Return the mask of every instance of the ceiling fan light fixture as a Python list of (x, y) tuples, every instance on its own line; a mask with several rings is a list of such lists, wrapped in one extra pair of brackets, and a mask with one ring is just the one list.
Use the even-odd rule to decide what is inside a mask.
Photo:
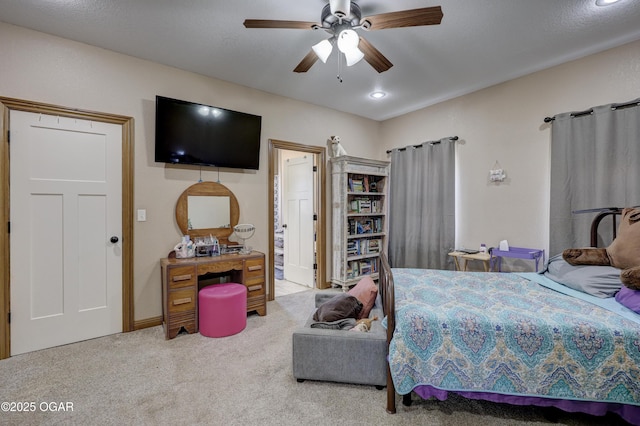
[(357, 49), (359, 41), (359, 37), (355, 31), (350, 29), (347, 29), (340, 32), (337, 42), (339, 50), (345, 53), (353, 49)]
[(360, 39), (358, 35), (355, 31), (350, 29), (347, 29), (340, 32), (338, 36), (337, 42), (338, 48), (344, 54), (346, 58), (346, 62), (347, 66), (351, 66), (355, 64), (364, 58), (364, 54), (358, 47)]
[(350, 66), (354, 65), (364, 58), (364, 53), (361, 51), (356, 47), (356, 48), (351, 50), (347, 52), (343, 52), (345, 56), (346, 60), (346, 66)]
[(350, 15), (350, 11), (351, 1), (349, 0), (330, 0), (330, 6), (331, 14), (339, 18), (344, 18)]
[[(331, 45), (337, 44), (339, 51), (347, 56), (347, 65), (350, 66), (364, 59), (379, 73), (385, 72), (394, 65), (385, 56), (363, 37), (362, 38), (353, 30), (379, 30), (392, 28), (415, 27), (440, 24), (443, 17), (441, 6), (424, 7), (377, 14), (362, 18), (362, 9), (355, 0), (322, 0), (324, 5), (321, 10), (319, 23), (303, 21), (260, 19), (245, 19), (244, 24), (245, 28), (310, 29), (316, 30), (323, 29), (332, 36), (328, 39)], [(298, 73), (305, 73), (320, 59), (325, 63), (331, 53), (327, 42), (320, 42), (307, 53), (292, 71)], [(339, 55), (339, 69), (343, 64)], [(592, 0), (600, 2), (613, 0)]]
[(332, 42), (326, 39), (312, 46), (313, 50), (320, 60), (325, 64), (332, 51), (333, 47)]

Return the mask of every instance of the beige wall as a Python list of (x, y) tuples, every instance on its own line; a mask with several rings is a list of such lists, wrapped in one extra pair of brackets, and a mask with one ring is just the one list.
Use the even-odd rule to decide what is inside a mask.
[[(222, 169), (219, 180), (236, 194), (241, 208), (241, 221), (256, 224), (257, 231), (250, 244), (258, 250), (268, 252), (267, 217), (267, 139), (276, 139), (324, 147), (328, 135), (339, 135), (350, 155), (387, 160), (384, 150), (458, 134), (458, 197), (457, 246), (475, 247), (482, 242), (492, 245), (506, 238), (512, 245), (548, 247), (548, 220), (550, 127), (543, 123), (543, 117), (570, 110), (582, 110), (596, 105), (631, 100), (640, 94), (640, 41), (514, 80), (381, 123), (273, 95), (6, 24), (0, 23), (0, 95), (76, 108), (130, 116), (135, 118), (135, 182), (134, 209), (147, 209), (147, 222), (135, 222), (134, 304), (136, 321), (161, 315), (159, 259), (169, 252), (181, 236), (174, 219), (175, 201), (183, 190), (200, 179), (199, 169), (190, 167), (166, 167), (153, 161), (154, 127), (154, 100), (156, 94), (209, 104), (263, 116), (260, 170), (243, 172)], [(497, 159), (509, 175), (504, 183), (497, 185), (488, 183), (488, 172)], [(204, 168), (202, 180), (217, 180), (219, 173)], [(327, 242), (332, 240), (328, 229)]]
[[(236, 194), (241, 209), (240, 222), (255, 223), (257, 230), (250, 244), (258, 250), (268, 253), (267, 218), (267, 184), (268, 176), (267, 155), (268, 139), (276, 139), (304, 144), (325, 146), (329, 135), (340, 135), (351, 155), (370, 156), (371, 146), (378, 147), (379, 123), (355, 116), (273, 95), (236, 85), (18, 27), (0, 23), (0, 96), (16, 98), (59, 105), (67, 107), (132, 116), (135, 120), (135, 178), (134, 209), (147, 209), (147, 221), (134, 223), (134, 297), (135, 319), (140, 320), (160, 316), (162, 312), (159, 259), (165, 256), (181, 238), (174, 217), (175, 202), (183, 190), (198, 181), (201, 172), (195, 167), (169, 167), (153, 162), (155, 99), (156, 94), (232, 109), (263, 116), (260, 167), (258, 171), (237, 171), (222, 169), (219, 176), (221, 182)], [(219, 173), (203, 168), (202, 179), (216, 181)]]
[[(491, 246), (506, 238), (511, 245), (548, 249), (549, 176), (551, 126), (543, 122), (544, 117), (568, 111), (580, 111), (598, 105), (631, 101), (640, 95), (640, 40), (605, 52), (577, 60), (444, 102), (382, 123), (383, 150), (410, 145), (454, 135), (461, 137), (457, 147), (457, 206), (456, 247), (477, 248), (481, 242)], [(508, 177), (504, 183), (490, 184), (487, 174), (497, 160), (506, 171)]]

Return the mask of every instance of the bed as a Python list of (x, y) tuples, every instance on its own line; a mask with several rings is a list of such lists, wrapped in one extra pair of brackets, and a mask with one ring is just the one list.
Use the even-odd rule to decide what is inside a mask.
[(396, 391), (408, 403), (412, 391), (423, 398), (447, 399), (449, 391), (468, 398), (521, 405), (552, 406), (566, 411), (602, 415), (612, 411), (632, 424), (640, 424), (640, 316), (616, 302), (613, 297), (599, 298), (557, 283), (543, 274), (533, 273), (463, 272), (399, 268), (390, 268), (386, 258), (381, 255), (380, 284), (386, 318), (388, 350), (387, 411), (394, 414), (396, 407)]

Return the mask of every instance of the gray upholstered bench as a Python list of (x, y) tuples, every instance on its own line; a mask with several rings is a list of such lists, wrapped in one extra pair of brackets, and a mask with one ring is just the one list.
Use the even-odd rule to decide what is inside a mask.
[[(381, 322), (384, 317), (380, 295), (378, 295), (374, 306), (368, 318), (378, 317), (378, 321), (373, 321), (370, 332), (361, 332), (345, 330), (334, 330), (311, 328), (315, 308), (304, 326), (295, 330), (293, 334), (293, 375), (300, 383), (306, 379), (313, 380), (339, 382), (357, 384), (374, 385), (380, 389), (386, 385), (387, 359), (386, 330), (382, 327)], [(327, 291), (316, 294), (316, 308), (338, 293), (333, 291)]]

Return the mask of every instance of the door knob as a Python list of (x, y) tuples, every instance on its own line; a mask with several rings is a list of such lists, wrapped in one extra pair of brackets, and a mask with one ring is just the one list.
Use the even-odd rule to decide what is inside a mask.
[(110, 242), (115, 244), (115, 242), (116, 244), (119, 240), (117, 236), (113, 236), (110, 238)]
[(283, 224), (282, 227), (286, 229), (287, 228), (287, 224)]

